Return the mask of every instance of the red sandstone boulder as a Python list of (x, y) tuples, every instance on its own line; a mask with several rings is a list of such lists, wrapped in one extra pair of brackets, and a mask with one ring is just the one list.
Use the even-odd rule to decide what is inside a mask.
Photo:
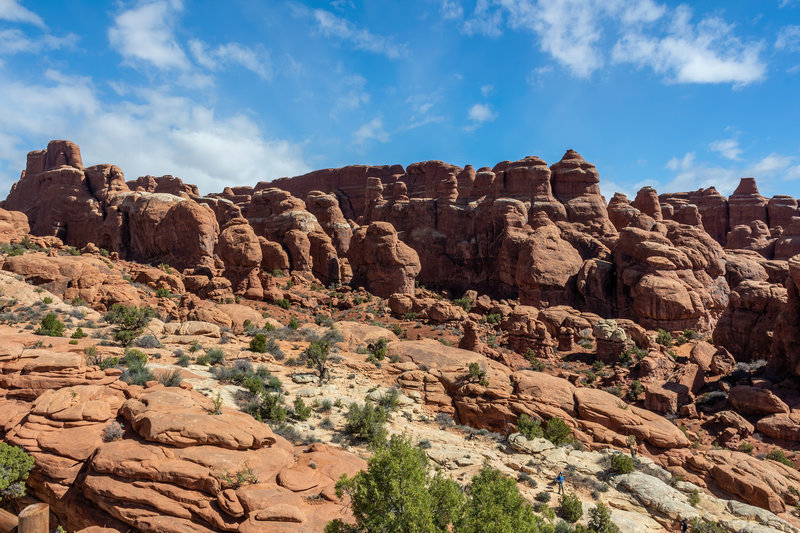
[(376, 222), (366, 227), (361, 227), (355, 231), (348, 256), (353, 269), (354, 284), (367, 286), (372, 293), (382, 297), (388, 297), (395, 293), (414, 294), (414, 279), (420, 271), (419, 258), (414, 250), (399, 240), (397, 233), (390, 223)]

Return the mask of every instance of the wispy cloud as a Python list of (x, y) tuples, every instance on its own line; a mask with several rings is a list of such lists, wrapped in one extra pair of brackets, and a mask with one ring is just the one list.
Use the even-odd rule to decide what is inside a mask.
[(230, 65), (238, 65), (253, 72), (263, 79), (271, 79), (273, 74), (268, 52), (263, 47), (251, 48), (236, 42), (226, 43), (213, 48), (203, 41), (195, 39), (189, 42), (189, 48), (196, 62), (200, 65), (210, 70), (215, 71)]
[(383, 143), (389, 142), (390, 138), (389, 134), (385, 131), (382, 117), (378, 116), (363, 125), (353, 134), (354, 142), (359, 145), (363, 145), (368, 141), (374, 140)]
[(72, 48), (78, 43), (78, 36), (72, 33), (59, 37), (47, 34), (34, 39), (29, 38), (25, 33), (18, 29), (9, 29), (7, 30), (0, 30), (0, 55), (10, 55), (18, 53), (38, 53), (50, 50), (55, 50), (63, 48)]
[(323, 9), (317, 9), (311, 10), (304, 6), (293, 4), (292, 8), (296, 15), (311, 19), (314, 23), (316, 32), (326, 37), (334, 38), (352, 45), (355, 49), (386, 56), (391, 59), (397, 59), (407, 54), (407, 45), (400, 43), (396, 43), (393, 39), (380, 35), (375, 34), (366, 29), (360, 28), (350, 21)]
[(760, 187), (762, 194), (769, 195), (781, 192), (775, 186), (780, 180), (795, 179), (800, 178), (800, 165), (793, 165), (797, 158), (783, 154), (772, 153), (756, 159), (748, 160), (738, 159), (736, 163), (729, 166), (717, 165), (698, 159), (695, 152), (690, 152), (681, 157), (673, 157), (666, 163), (666, 168), (674, 173), (673, 177), (666, 183), (662, 185), (663, 191), (689, 191), (704, 187), (714, 186), (723, 194), (728, 195), (732, 193), (742, 177), (749, 176), (755, 177)]
[[(730, 83), (740, 86), (763, 80), (766, 74), (766, 66), (761, 57), (763, 42), (745, 42), (734, 33), (734, 27), (717, 17), (707, 17), (693, 23), (691, 9), (683, 5), (673, 8), (648, 0), (479, 0), (473, 13), (469, 17), (455, 0), (449, 0), (442, 6), (442, 14), (448, 18), (463, 20), (461, 28), (463, 33), (500, 36), (503, 22), (512, 29), (529, 31), (537, 37), (539, 48), (577, 77), (586, 78), (605, 66), (609, 59), (616, 64), (628, 63), (640, 68), (650, 68), (671, 83)], [(609, 51), (606, 42), (615, 43)]]
[(115, 17), (113, 26), (107, 31), (110, 43), (128, 62), (135, 64), (143, 62), (151, 64), (160, 69), (189, 69), (190, 63), (174, 34), (174, 27), (176, 16), (183, 9), (179, 0), (161, 0), (148, 3), (139, 2), (134, 8), (123, 11)]
[(800, 52), (800, 26), (792, 25), (782, 27), (775, 42), (775, 48), (779, 50), (783, 50), (795, 52)]
[(720, 153), (724, 158), (736, 161), (740, 159), (739, 155), (743, 152), (739, 146), (738, 140), (734, 139), (722, 139), (710, 143), (709, 148), (713, 151)]
[(18, 0), (0, 0), (0, 20), (5, 20), (13, 22), (18, 22), (31, 24), (45, 29), (45, 24), (40, 16), (21, 5)]

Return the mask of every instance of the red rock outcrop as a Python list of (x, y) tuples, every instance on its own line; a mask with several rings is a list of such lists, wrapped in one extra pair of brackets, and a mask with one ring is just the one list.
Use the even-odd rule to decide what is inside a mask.
[(414, 250), (400, 240), (393, 226), (385, 222), (374, 222), (368, 226), (359, 228), (355, 231), (348, 256), (353, 269), (353, 280), (355, 284), (367, 287), (372, 293), (382, 297), (388, 297), (395, 293), (414, 295), (414, 279), (420, 271), (419, 258)]
[(17, 211), (10, 211), (0, 208), (0, 243), (11, 243), (21, 241), (30, 231), (27, 218), (25, 214)]
[(186, 184), (179, 178), (170, 175), (166, 175), (158, 177), (148, 175), (140, 177), (135, 180), (127, 182), (127, 185), (130, 190), (135, 191), (170, 194), (187, 198), (195, 197), (199, 196), (199, 191), (197, 186), (192, 184)]
[(605, 201), (600, 193), (599, 184), (599, 175), (594, 165), (585, 161), (575, 150), (568, 150), (559, 162), (551, 166), (552, 176), (552, 185), (555, 196), (565, 207), (568, 220), (573, 223), (580, 224), (592, 235), (601, 239), (616, 235), (616, 230), (608, 218)]
[(739, 225), (748, 225), (754, 221), (768, 222), (767, 211), (768, 199), (760, 195), (754, 178), (741, 178), (740, 182), (733, 194), (728, 198), (729, 214), (729, 227), (732, 228)]

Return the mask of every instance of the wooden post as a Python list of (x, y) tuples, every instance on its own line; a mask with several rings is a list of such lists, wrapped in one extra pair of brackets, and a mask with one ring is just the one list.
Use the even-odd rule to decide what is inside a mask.
[(0, 509), (0, 533), (15, 533), (17, 530), (18, 520), (17, 516), (2, 509)]
[(19, 515), (18, 533), (49, 533), (49, 505), (45, 503), (38, 503), (27, 506)]

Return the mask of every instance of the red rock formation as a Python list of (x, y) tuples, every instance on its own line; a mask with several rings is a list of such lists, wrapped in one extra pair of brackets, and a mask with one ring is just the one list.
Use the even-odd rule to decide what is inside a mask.
[(356, 219), (365, 209), (364, 188), (367, 177), (377, 177), (387, 183), (393, 183), (396, 177), (404, 174), (403, 166), (398, 165), (370, 166), (353, 165), (341, 168), (319, 170), (292, 178), (281, 178), (269, 183), (260, 183), (255, 187), (254, 192), (274, 187), (279, 188), (299, 197), (304, 197), (311, 191), (316, 190), (334, 194), (338, 199), (340, 207), (346, 218)]
[(27, 218), (24, 213), (16, 211), (10, 211), (0, 208), (0, 243), (11, 243), (21, 241), (30, 231)]
[(353, 280), (356, 285), (363, 285), (372, 293), (382, 297), (388, 297), (395, 293), (414, 295), (414, 280), (420, 271), (420, 263), (416, 252), (401, 241), (392, 225), (384, 222), (375, 222), (366, 227), (359, 228), (354, 232), (348, 257), (353, 269)]
[(754, 178), (742, 178), (734, 193), (728, 198), (729, 210), (729, 227), (733, 228), (738, 225), (748, 225), (754, 221), (768, 222), (767, 213), (767, 208), (768, 200), (764, 197), (760, 195)]
[(663, 218), (660, 202), (656, 190), (652, 187), (646, 186), (638, 191), (635, 199), (631, 205), (642, 213), (647, 215), (657, 221), (661, 221)]
[(797, 200), (790, 196), (784, 195), (776, 195), (769, 200), (767, 207), (769, 224), (770, 228), (775, 228), (779, 227), (786, 229), (792, 221), (792, 218), (799, 215)]
[(197, 186), (192, 184), (186, 184), (179, 178), (170, 175), (166, 175), (158, 177), (148, 175), (140, 177), (135, 180), (127, 182), (127, 185), (130, 190), (135, 191), (170, 194), (187, 198), (199, 196), (199, 191)]
[(218, 254), (225, 266), (224, 276), (231, 281), (234, 294), (240, 295), (254, 299), (261, 299), (263, 295), (263, 290), (259, 275), (263, 259), (261, 245), (252, 228), (245, 218), (236, 218), (227, 223), (220, 234), (218, 245)]
[(602, 196), (598, 185), (599, 181), (599, 175), (594, 165), (585, 161), (575, 150), (568, 150), (559, 162), (551, 166), (552, 176), (551, 180), (554, 194), (565, 206), (568, 221), (584, 226), (595, 237), (602, 238), (615, 235), (616, 231), (608, 218), (605, 201)]

